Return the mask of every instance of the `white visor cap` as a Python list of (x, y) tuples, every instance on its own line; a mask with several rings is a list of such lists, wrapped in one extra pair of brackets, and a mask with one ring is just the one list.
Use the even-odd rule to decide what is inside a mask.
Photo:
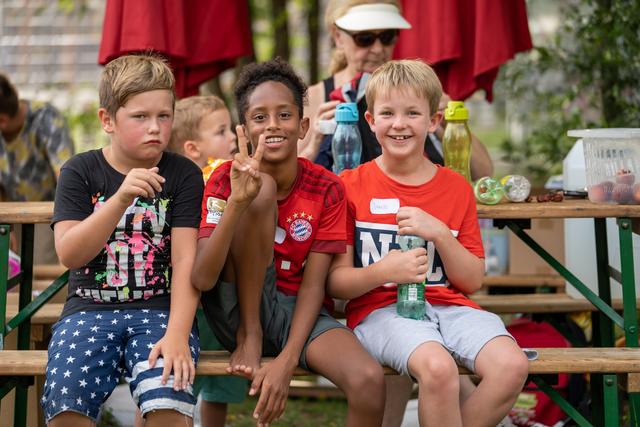
[(400, 14), (399, 10), (395, 5), (377, 3), (375, 4), (368, 4), (351, 7), (346, 14), (336, 20), (335, 25), (340, 28), (349, 31), (381, 30), (384, 29), (411, 29), (410, 23)]

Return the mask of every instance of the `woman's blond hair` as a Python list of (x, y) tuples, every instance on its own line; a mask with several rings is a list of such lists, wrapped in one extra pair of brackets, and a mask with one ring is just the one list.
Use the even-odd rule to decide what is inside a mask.
[[(330, 32), (336, 20), (345, 15), (350, 8), (358, 5), (382, 3), (385, 4), (391, 4), (397, 7), (401, 13), (401, 6), (399, 0), (329, 0), (328, 4), (326, 8), (324, 22), (326, 31)], [(329, 67), (329, 73), (332, 75), (341, 70), (347, 67), (347, 63), (346, 56), (342, 50), (334, 46), (332, 51), (331, 60)]]
[(440, 99), (442, 96), (442, 87), (439, 79), (434, 70), (428, 65), (420, 60), (394, 60), (386, 63), (379, 67), (372, 75), (367, 85), (365, 93), (368, 111), (373, 114), (375, 101), (378, 96), (387, 96), (392, 89), (403, 91), (411, 91), (424, 99), (428, 102), (431, 116), (437, 112)]
[(222, 99), (214, 95), (207, 96), (194, 96), (182, 99), (176, 103), (171, 137), (168, 149), (172, 151), (183, 154), (184, 143), (189, 140), (195, 141), (200, 139), (199, 128), (203, 118), (207, 115), (222, 109), (226, 109), (226, 105)]
[(109, 62), (102, 72), (99, 85), (99, 99), (100, 107), (106, 110), (114, 118), (118, 109), (124, 105), (133, 96), (145, 92), (156, 90), (170, 90), (175, 103), (175, 81), (174, 76), (166, 61), (158, 55), (151, 53), (147, 54), (127, 55), (119, 57)]

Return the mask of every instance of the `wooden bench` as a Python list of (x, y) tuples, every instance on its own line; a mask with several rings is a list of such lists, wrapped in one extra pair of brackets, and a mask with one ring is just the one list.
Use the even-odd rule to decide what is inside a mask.
[(49, 282), (57, 278), (66, 272), (67, 268), (62, 265), (58, 264), (38, 264), (33, 266), (33, 275), (34, 279), (45, 280), (49, 280)]
[[(538, 359), (529, 362), (529, 374), (576, 373), (585, 373), (640, 374), (640, 348), (538, 348)], [(44, 375), (47, 361), (47, 350), (1, 350), (0, 355), (0, 376), (37, 376)], [(197, 369), (197, 375), (228, 376), (226, 371), (229, 361), (229, 353), (225, 351), (202, 351), (200, 357)], [(314, 375), (298, 367), (293, 374), (297, 376)], [(393, 375), (398, 373), (389, 368), (385, 368), (385, 375)], [(460, 367), (460, 374), (471, 374), (467, 369)], [(272, 358), (264, 358), (263, 362), (269, 362)]]
[(564, 289), (565, 285), (565, 279), (558, 275), (500, 275), (496, 276), (484, 276), (482, 283), (482, 288), (501, 288), (505, 287), (520, 288), (527, 288), (531, 287), (540, 288)]
[[(498, 314), (521, 313), (561, 313), (577, 311), (594, 311), (598, 310), (588, 300), (573, 298), (563, 293), (558, 294), (527, 294), (505, 295), (472, 295), (471, 299), (478, 303), (484, 309)], [(31, 325), (49, 325), (55, 323), (62, 312), (63, 303), (50, 303), (45, 305), (31, 317)], [(7, 305), (7, 319), (16, 315), (18, 311), (17, 304), (9, 301)], [(616, 298), (611, 304), (617, 310), (622, 310), (622, 300)], [(640, 309), (640, 298), (636, 304)]]
[[(597, 308), (586, 299), (574, 298), (564, 293), (539, 293), (535, 294), (488, 295), (478, 294), (471, 295), (470, 298), (480, 305), (484, 309), (498, 314), (521, 313), (565, 313), (577, 311), (597, 311)], [(616, 310), (622, 310), (623, 304), (621, 299), (613, 299), (611, 305)], [(640, 299), (636, 299), (636, 306), (640, 308)]]

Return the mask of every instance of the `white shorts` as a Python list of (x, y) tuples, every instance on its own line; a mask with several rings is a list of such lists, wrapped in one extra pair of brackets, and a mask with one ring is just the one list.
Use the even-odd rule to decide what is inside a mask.
[(474, 372), (475, 360), (481, 349), (492, 339), (499, 336), (507, 336), (513, 338), (507, 331), (501, 319), (496, 314), (466, 306), (428, 305), (427, 310), (429, 318), (424, 320), (417, 320), (401, 317), (396, 312), (396, 303), (371, 312), (355, 329), (354, 332), (365, 348), (381, 364), (392, 368), (404, 375), (410, 375), (408, 368), (409, 357), (422, 344), (433, 341), (437, 342), (450, 352), (456, 362)]

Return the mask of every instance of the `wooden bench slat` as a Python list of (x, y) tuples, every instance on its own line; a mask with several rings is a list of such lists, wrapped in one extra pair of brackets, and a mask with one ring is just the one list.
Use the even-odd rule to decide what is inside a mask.
[(5, 224), (24, 224), (47, 223), (51, 221), (53, 213), (53, 202), (2, 202), (0, 205), (0, 223)]
[[(534, 374), (567, 373), (640, 373), (640, 348), (538, 348), (539, 359), (529, 362), (529, 373)], [(16, 375), (21, 376), (44, 375), (47, 361), (47, 352), (43, 350), (2, 350), (0, 354), (0, 376)], [(229, 353), (222, 351), (203, 351), (197, 369), (197, 373), (203, 375), (227, 375), (226, 370), (229, 358)], [(297, 368), (293, 375), (314, 375), (305, 370)], [(393, 370), (385, 367), (385, 374), (396, 374)], [(470, 374), (466, 369), (460, 367), (460, 374)], [(269, 362), (272, 358), (264, 358), (263, 362)]]
[(484, 276), (482, 283), (483, 287), (489, 287), (493, 286), (500, 287), (543, 287), (543, 286), (556, 288), (561, 287), (565, 287), (565, 279), (558, 275), (500, 275), (496, 276)]
[(50, 279), (49, 282), (57, 278), (63, 274), (68, 269), (64, 266), (59, 264), (37, 264), (33, 266), (33, 275), (35, 279)]
[[(564, 293), (542, 293), (540, 294), (489, 295), (471, 295), (470, 298), (480, 305), (485, 310), (500, 314), (513, 313), (560, 313), (578, 311), (597, 311), (596, 307), (591, 304), (588, 300), (584, 299), (574, 298)], [(613, 299), (612, 304), (613, 308), (617, 310), (621, 310), (623, 306), (622, 299)], [(640, 299), (638, 299), (636, 305), (640, 308)]]
[[(516, 313), (558, 313), (578, 311), (596, 311), (595, 307), (585, 299), (575, 299), (563, 293), (558, 294), (492, 295), (472, 295), (471, 298), (486, 310), (499, 314)], [(63, 303), (48, 303), (32, 316), (31, 324), (41, 324), (46, 325), (55, 323), (62, 312)], [(12, 302), (10, 297), (7, 307), (7, 320), (17, 314), (17, 304)], [(612, 303), (614, 309), (618, 310), (622, 309), (622, 299), (615, 299)], [(640, 307), (640, 298), (636, 306)]]
[[(63, 307), (63, 303), (49, 303), (40, 308), (31, 318), (31, 324), (49, 325), (54, 324), (59, 318), (62, 312)], [(9, 320), (15, 316), (18, 312), (18, 308), (17, 304), (7, 304), (6, 319)]]

